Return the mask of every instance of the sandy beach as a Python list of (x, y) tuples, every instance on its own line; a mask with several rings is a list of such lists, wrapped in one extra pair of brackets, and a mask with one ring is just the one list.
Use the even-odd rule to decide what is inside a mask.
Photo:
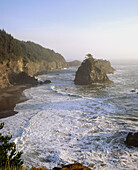
[(15, 114), (16, 114), (18, 113), (14, 111), (14, 107), (15, 107), (17, 103), (27, 100), (27, 99), (23, 94), (23, 90), (24, 90), (29, 87), (25, 85), (16, 85), (18, 86), (13, 86), (6, 89), (1, 89), (0, 92), (0, 119), (5, 118), (11, 116)]

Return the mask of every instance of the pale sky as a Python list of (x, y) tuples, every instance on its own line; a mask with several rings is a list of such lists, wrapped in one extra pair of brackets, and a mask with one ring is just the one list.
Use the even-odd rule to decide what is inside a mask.
[(8, 33), (12, 34), (16, 39), (27, 41), (27, 40), (32, 41), (38, 43), (44, 47), (52, 49), (56, 52), (58, 52), (65, 57), (66, 60), (75, 60), (73, 59), (83, 60), (88, 52), (92, 54), (97, 58), (101, 58), (111, 60), (119, 59), (122, 60), (138, 60), (138, 0), (0, 0), (0, 29), (4, 29)]

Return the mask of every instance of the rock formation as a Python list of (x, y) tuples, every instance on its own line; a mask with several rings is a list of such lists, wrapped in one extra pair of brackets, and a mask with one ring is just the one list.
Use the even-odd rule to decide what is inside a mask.
[(103, 68), (105, 67), (100, 64), (104, 61), (102, 60), (101, 62), (96, 60), (91, 56), (90, 56), (84, 60), (81, 65), (78, 69), (76, 73), (74, 83), (80, 85), (88, 85), (94, 83), (112, 83), (112, 81), (110, 81), (106, 74), (106, 72), (110, 73), (108, 72), (110, 71), (105, 71)]
[(133, 146), (138, 147), (138, 132), (135, 133), (129, 132), (126, 139), (125, 144), (128, 146)]

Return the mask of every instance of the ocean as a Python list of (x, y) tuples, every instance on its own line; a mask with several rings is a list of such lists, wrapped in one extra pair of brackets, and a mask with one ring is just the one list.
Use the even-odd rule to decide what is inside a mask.
[(124, 170), (128, 169), (131, 170), (138, 169), (138, 149), (134, 147), (127, 147), (124, 143), (128, 132), (134, 132), (138, 131), (138, 96), (137, 92), (129, 92), (133, 89), (138, 89), (138, 69), (137, 64), (125, 65), (118, 64), (120, 65), (112, 65), (117, 70), (113, 75), (109, 75), (109, 79), (115, 82), (111, 84), (96, 84), (85, 86), (74, 85), (75, 71), (76, 73), (77, 67), (53, 71), (45, 75), (40, 75), (36, 77), (41, 81), (47, 80), (51, 80), (52, 84), (47, 84), (41, 85), (27, 89), (23, 92), (28, 99), (29, 100), (17, 104), (14, 110), (19, 113), (15, 115), (7, 118), (0, 119), (0, 122), (5, 122), (5, 126), (2, 130), (4, 134), (13, 135), (12, 141), (16, 143), (18, 150), (23, 150), (22, 158), (24, 159), (24, 164), (26, 167), (37, 166), (44, 166), (48, 168), (52, 168), (56, 166), (61, 166), (70, 163), (79, 162), (91, 168), (98, 170)]

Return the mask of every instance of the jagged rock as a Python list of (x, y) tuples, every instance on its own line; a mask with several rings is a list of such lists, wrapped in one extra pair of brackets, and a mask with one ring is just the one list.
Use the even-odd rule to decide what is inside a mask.
[(12, 85), (14, 85), (19, 84), (17, 85), (26, 84), (30, 84), (37, 85), (38, 83), (37, 79), (34, 79), (36, 78), (29, 76), (27, 73), (23, 72), (19, 72), (21, 73), (16, 74), (18, 73), (13, 73), (9, 75), (9, 80)]
[(81, 65), (78, 69), (76, 73), (74, 83), (80, 85), (88, 85), (94, 83), (112, 83), (111, 79), (110, 81), (106, 74), (104, 70), (103, 72), (100, 68), (97, 67), (95, 63), (96, 63), (96, 61), (93, 57), (89, 57), (87, 58), (83, 61)]
[(125, 144), (128, 146), (133, 146), (138, 147), (138, 132), (135, 133), (129, 132), (126, 139)]

